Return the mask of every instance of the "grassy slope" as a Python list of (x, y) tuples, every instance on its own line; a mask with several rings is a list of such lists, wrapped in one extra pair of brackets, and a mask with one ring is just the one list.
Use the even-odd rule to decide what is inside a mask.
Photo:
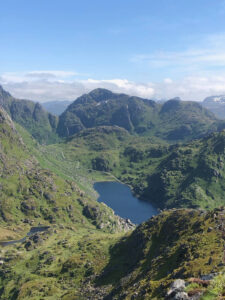
[[(201, 275), (223, 270), (223, 258), (224, 240), (221, 238), (222, 232), (216, 228), (219, 221), (214, 219), (213, 215), (215, 212), (206, 213), (194, 210), (185, 210), (183, 209), (164, 212), (158, 216), (142, 224), (128, 237), (111, 249), (111, 259), (104, 271), (98, 282), (100, 284), (105, 283), (114, 285), (109, 299), (131, 299), (135, 292), (139, 299), (160, 299), (164, 297), (165, 293), (171, 282), (177, 278), (183, 278), (186, 280), (191, 277), (197, 277)], [(209, 226), (214, 230), (208, 231)], [(119, 268), (113, 268), (116, 264)]]
[[(132, 234), (115, 233), (122, 229), (111, 210), (96, 202), (75, 183), (70, 180), (74, 176), (74, 171), (68, 167), (81, 159), (83, 165), (94, 164), (97, 146), (99, 156), (108, 155), (109, 164), (100, 165), (120, 175), (125, 166), (129, 172), (136, 164), (145, 163), (141, 156), (151, 153), (151, 160), (156, 159), (156, 165), (169, 157), (167, 146), (150, 145), (143, 137), (140, 150), (140, 137), (134, 140), (126, 131), (118, 129), (111, 132), (112, 128), (105, 128), (106, 134), (96, 132), (96, 139), (92, 139), (92, 143), (86, 142), (93, 133), (85, 138), (82, 134), (75, 139), (71, 140), (68, 145), (61, 144), (41, 148), (23, 132), (24, 141), (28, 144), (28, 151), (13, 127), (12, 123), (3, 121), (1, 127), (1, 167), (4, 172), (1, 178), (2, 189), (1, 216), (1, 227), (19, 235), (29, 228), (29, 224), (23, 226), (22, 219), (27, 218), (31, 224), (36, 225), (40, 222), (52, 226), (50, 231), (41, 235), (38, 243), (31, 240), (31, 245), (27, 248), (25, 243), (7, 247), (0, 251), (4, 264), (0, 268), (0, 294), (2, 299), (89, 299), (103, 299), (124, 299), (130, 299), (135, 292), (140, 299), (161, 299), (173, 278), (186, 278), (223, 270), (222, 260), (224, 244), (219, 226), (221, 221), (213, 216), (219, 211), (205, 213), (197, 210), (177, 210), (167, 211), (139, 226)], [(214, 144), (211, 140), (210, 148), (219, 151), (221, 148), (216, 139)], [(21, 202), (26, 202), (28, 207), (34, 205), (36, 209), (21, 209)], [(88, 207), (89, 219), (84, 214), (84, 207)], [(77, 177), (81, 176), (83, 168), (78, 167)], [(114, 165), (114, 157), (123, 163)], [(213, 282), (205, 297), (213, 291)], [(141, 152), (133, 154), (129, 147)], [(54, 160), (50, 159), (52, 152), (56, 154)], [(59, 170), (66, 160), (65, 169)], [(31, 156), (35, 154), (40, 164)], [(54, 167), (59, 176), (53, 174)], [(125, 157), (120, 154), (128, 151)], [(126, 173), (119, 176), (129, 176)], [(49, 170), (43, 169), (44, 165)], [(209, 226), (213, 229), (208, 231)]]
[[(104, 180), (105, 174), (111, 174), (120, 180), (132, 186), (134, 192), (140, 197), (152, 202), (157, 206), (162, 208), (181, 207), (192, 207), (213, 208), (224, 204), (225, 195), (224, 179), (225, 175), (224, 170), (225, 153), (224, 155), (225, 137), (225, 132), (215, 133), (203, 139), (183, 144), (171, 145), (159, 144), (157, 140), (145, 137), (134, 137), (124, 130), (116, 127), (99, 127), (96, 129), (89, 129), (77, 134), (66, 143), (52, 145), (45, 147), (48, 158), (53, 153), (58, 153), (58, 165), (62, 170), (66, 165), (77, 166), (77, 170), (89, 169), (85, 176), (94, 180)], [(102, 171), (102, 176), (96, 176), (98, 173), (92, 169)]]
[(171, 142), (182, 141), (186, 141), (203, 136), (209, 132), (215, 131), (219, 128), (224, 127), (224, 122), (217, 120), (213, 114), (205, 109), (196, 102), (173, 100), (168, 101), (162, 105), (150, 100), (130, 96), (123, 94), (116, 94), (104, 89), (97, 89), (80, 97), (70, 105), (62, 115), (60, 115), (57, 130), (58, 134), (63, 137), (67, 137), (88, 128), (93, 128), (97, 126), (119, 126), (129, 131), (130, 133), (135, 135), (157, 137), (162, 140)]
[(41, 235), (43, 241), (35, 244), (28, 252), (24, 247), (24, 244), (5, 247), (2, 251), (1, 255), (5, 260), (4, 266), (0, 270), (0, 298), (3, 299), (59, 299), (86, 299), (82, 297), (82, 290), (85, 286), (84, 282), (93, 281), (93, 278), (100, 272), (107, 262), (109, 258), (109, 254), (108, 250), (112, 244), (118, 241), (121, 235), (117, 234), (111, 235), (95, 229), (87, 223), (82, 224), (76, 223), (67, 229), (60, 225), (55, 225), (51, 231)]
[[(101, 269), (101, 263), (96, 256), (100, 254), (100, 258), (106, 252), (111, 243), (128, 229), (118, 217), (114, 215), (112, 210), (103, 204), (99, 203), (79, 188), (75, 182), (56, 175), (48, 169), (43, 169), (34, 156), (35, 153), (44, 165), (43, 154), (33, 147), (35, 143), (27, 133), (28, 147), (24, 144), (13, 123), (9, 117), (4, 111), (0, 109), (0, 139), (1, 143), (0, 152), (0, 165), (1, 175), (0, 179), (1, 191), (0, 214), (0, 237), (4, 240), (17, 238), (24, 236), (31, 226), (37, 226), (41, 224), (50, 225), (51, 231), (40, 235), (38, 242), (27, 239), (23, 245), (7, 246), (1, 250), (0, 260), (4, 262), (0, 269), (0, 299), (40, 299), (39, 287), (43, 285), (44, 293), (47, 298), (52, 293), (52, 298), (61, 296), (65, 293), (64, 272), (68, 278), (65, 285), (74, 291), (81, 287), (81, 281), (97, 269)], [(78, 273), (74, 273), (75, 282), (71, 286), (71, 272), (65, 271), (73, 258), (75, 264), (79, 264)], [(55, 261), (55, 279), (48, 279), (52, 267), (51, 262)], [(55, 282), (58, 281), (58, 286), (50, 287)], [(69, 245), (66, 245), (66, 238), (70, 239)], [(75, 243), (76, 245), (73, 250), (69, 249)], [(50, 270), (46, 270), (46, 266), (51, 265)], [(50, 262), (44, 262), (48, 258)], [(34, 298), (30, 296), (34, 292)], [(53, 259), (50, 254), (55, 255)], [(40, 253), (42, 249), (43, 257)], [(90, 261), (93, 267), (89, 265)], [(85, 250), (86, 246), (89, 250)]]
[[(123, 234), (124, 226), (108, 207), (97, 202), (82, 191), (75, 182), (59, 177), (50, 171), (41, 167), (33, 155), (38, 153), (37, 158), (44, 158), (33, 146), (35, 142), (27, 136), (30, 142), (27, 149), (15, 128), (13, 123), (2, 109), (0, 115), (1, 165), (1, 176), (0, 180), (1, 188), (0, 225), (1, 239), (19, 238), (29, 231), (30, 226), (36, 226), (40, 223), (51, 226), (50, 232), (42, 234), (38, 243), (31, 240), (31, 246), (26, 247), (28, 240), (23, 244), (8, 246), (1, 250), (1, 259), (5, 263), (0, 268), (0, 299), (39, 299), (43, 296), (47, 299), (57, 299), (72, 290), (74, 295), (81, 288), (83, 280), (102, 269), (102, 256), (107, 260), (108, 247)], [(111, 234), (108, 232), (119, 232), (123, 232)]]
[[(69, 224), (85, 222), (84, 209), (88, 210), (90, 217), (90, 223), (94, 223), (98, 227), (102, 224), (106, 231), (116, 231), (119, 226), (117, 217), (113, 215), (113, 211), (104, 205), (99, 203), (90, 195), (79, 187), (77, 183), (68, 178), (63, 178), (64, 172), (61, 177), (56, 175), (48, 168), (44, 167), (45, 162), (44, 155), (31, 145), (36, 142), (30, 139), (30, 143), (27, 148), (16, 130), (13, 123), (4, 111), (0, 109), (0, 138), (1, 142), (0, 153), (0, 170), (1, 174), (0, 181), (1, 190), (0, 217), (0, 223), (2, 226), (11, 225), (21, 225), (27, 218), (29, 224), (37, 225), (39, 222), (47, 224), (53, 224), (58, 223)], [(36, 160), (40, 159), (42, 165)], [(37, 154), (36, 159), (33, 154)], [(95, 215), (93, 212), (96, 207)]]
[[(5, 259), (5, 264), (0, 270), (0, 291), (1, 299), (30, 299), (34, 300), (43, 299), (129, 299), (135, 294), (138, 299), (163, 299), (170, 284), (175, 278), (183, 278), (188, 282), (189, 278), (223, 270), (222, 260), (224, 245), (221, 231), (217, 229), (218, 222), (213, 216), (215, 212), (204, 213), (194, 210), (176, 210), (165, 212), (141, 225), (133, 232), (127, 235), (121, 234), (109, 234), (93, 228), (89, 223), (81, 224), (77, 223), (66, 228), (56, 224), (51, 231), (42, 235), (42, 242), (34, 244), (33, 248), (26, 250), (23, 244), (4, 248), (1, 254)], [(206, 292), (206, 296), (211, 292), (213, 284)], [(208, 231), (209, 226), (214, 230)]]

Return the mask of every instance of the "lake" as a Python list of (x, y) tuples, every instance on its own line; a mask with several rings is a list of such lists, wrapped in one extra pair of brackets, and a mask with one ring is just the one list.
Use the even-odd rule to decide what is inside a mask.
[(153, 215), (157, 215), (158, 213), (157, 209), (153, 205), (148, 202), (140, 200), (133, 196), (130, 188), (126, 185), (122, 184), (118, 182), (98, 182), (94, 184), (94, 188), (99, 195), (98, 201), (103, 202), (113, 209), (117, 215), (123, 218), (127, 218), (131, 220), (135, 224), (139, 224), (149, 219)]

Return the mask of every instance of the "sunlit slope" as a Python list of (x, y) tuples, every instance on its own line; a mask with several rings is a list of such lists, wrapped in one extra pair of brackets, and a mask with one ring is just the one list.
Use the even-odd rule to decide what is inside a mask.
[(5, 109), (11, 117), (13, 121), (18, 123), (31, 133), (33, 137), (39, 141), (39, 142), (44, 144), (48, 143), (49, 144), (55, 142), (59, 139), (56, 133), (56, 129), (58, 120), (57, 117), (51, 114), (44, 110), (42, 106), (38, 103), (34, 103), (33, 101), (14, 98), (12, 95), (7, 92), (0, 86), (0, 103), (1, 107)]
[(159, 104), (151, 100), (130, 96), (123, 94), (116, 94), (104, 89), (97, 89), (80, 97), (67, 108), (64, 113), (60, 115), (57, 131), (60, 136), (67, 137), (79, 132), (82, 130), (99, 126), (118, 126), (123, 128), (132, 134), (137, 135), (142, 135), (154, 137), (170, 142), (185, 141), (201, 137), (209, 132), (224, 128), (224, 121), (218, 121), (213, 114), (196, 102), (175, 100), (169, 100), (163, 104)]

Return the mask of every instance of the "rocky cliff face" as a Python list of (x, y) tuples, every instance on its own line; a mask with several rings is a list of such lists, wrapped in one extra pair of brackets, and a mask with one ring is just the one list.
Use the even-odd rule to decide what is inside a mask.
[(35, 103), (31, 101), (27, 100), (23, 100), (17, 99), (13, 97), (0, 86), (0, 103), (1, 107), (5, 109), (11, 117), (13, 121), (18, 123), (29, 131), (35, 139), (36, 139), (41, 143), (50, 143), (57, 140), (56, 129), (58, 120), (57, 117), (45, 111), (39, 103)]

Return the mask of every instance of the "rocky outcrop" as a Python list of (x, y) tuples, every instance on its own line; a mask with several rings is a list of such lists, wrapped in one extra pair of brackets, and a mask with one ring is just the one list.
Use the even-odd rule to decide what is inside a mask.
[(165, 298), (167, 300), (184, 300), (189, 299), (188, 295), (185, 291), (185, 281), (181, 279), (177, 279), (172, 283), (168, 292)]
[[(168, 300), (196, 300), (200, 299), (203, 294), (205, 290), (210, 284), (211, 280), (218, 274), (212, 273), (210, 274), (201, 276), (200, 278), (191, 278), (186, 281), (182, 279), (178, 279), (173, 282), (170, 287), (166, 295), (165, 299)], [(191, 284), (195, 284), (197, 286), (189, 289), (188, 286)]]
[(93, 224), (99, 229), (101, 229), (112, 232), (119, 232), (132, 230), (136, 227), (135, 226), (129, 219), (125, 219), (118, 216), (114, 214), (113, 210), (110, 208), (105, 204), (98, 204), (102, 206), (101, 209), (99, 206), (95, 205), (91, 206), (90, 204), (86, 206), (83, 202), (83, 212), (84, 216), (91, 220), (92, 220)]

